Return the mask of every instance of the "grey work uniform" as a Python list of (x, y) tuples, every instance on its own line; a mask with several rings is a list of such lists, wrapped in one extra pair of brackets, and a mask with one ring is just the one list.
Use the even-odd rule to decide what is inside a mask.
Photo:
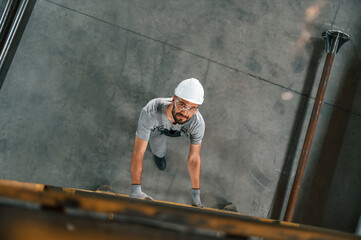
[(200, 144), (204, 135), (205, 127), (205, 123), (201, 114), (198, 110), (195, 113), (185, 124), (173, 124), (167, 117), (165, 112), (168, 105), (172, 103), (172, 98), (157, 98), (150, 101), (142, 110), (140, 114), (136, 136), (144, 141), (148, 141), (153, 154), (161, 158), (165, 156), (166, 150), (166, 143), (167, 137), (178, 137), (184, 135), (189, 138), (191, 143), (195, 145)]

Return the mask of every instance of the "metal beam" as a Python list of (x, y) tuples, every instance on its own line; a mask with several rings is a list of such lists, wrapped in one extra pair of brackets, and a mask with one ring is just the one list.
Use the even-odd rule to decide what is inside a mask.
[(337, 231), (291, 223), (255, 217), (244, 216), (237, 213), (207, 208), (198, 208), (188, 205), (172, 203), (161, 201), (150, 201), (130, 198), (126, 195), (111, 193), (102, 193), (90, 191), (57, 187), (41, 184), (26, 183), (6, 180), (0, 180), (0, 197), (19, 200), (38, 204), (44, 207), (43, 209), (55, 209), (64, 212), (61, 214), (69, 214), (67, 209), (78, 209), (87, 212), (102, 213), (109, 214), (109, 219), (115, 221), (120, 217), (123, 219), (132, 219), (144, 223), (144, 221), (171, 224), (181, 226), (191, 231), (193, 229), (213, 231), (218, 234), (223, 234), (235, 236), (255, 236), (270, 239), (361, 239), (352, 234)]

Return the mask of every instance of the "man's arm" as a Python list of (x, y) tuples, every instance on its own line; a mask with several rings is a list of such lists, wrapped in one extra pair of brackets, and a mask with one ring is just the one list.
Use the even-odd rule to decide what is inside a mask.
[(136, 136), (135, 138), (132, 156), (131, 163), (131, 181), (133, 185), (135, 184), (140, 185), (141, 183), (141, 179), (143, 164), (143, 158), (149, 141), (145, 141), (141, 139)]
[(154, 199), (143, 192), (142, 193), (141, 184), (141, 178), (143, 163), (143, 158), (148, 142), (141, 139), (136, 136), (135, 138), (133, 151), (131, 163), (131, 171), (132, 185), (130, 197), (136, 198), (153, 200)]
[(202, 207), (200, 196), (200, 171), (201, 161), (200, 154), (201, 144), (195, 145), (190, 143), (190, 147), (188, 159), (188, 168), (191, 180), (192, 186), (192, 204), (193, 206)]
[(200, 187), (200, 174), (201, 160), (200, 156), (201, 144), (193, 145), (195, 144), (190, 144), (189, 154), (188, 159), (188, 168), (193, 189), (199, 189)]

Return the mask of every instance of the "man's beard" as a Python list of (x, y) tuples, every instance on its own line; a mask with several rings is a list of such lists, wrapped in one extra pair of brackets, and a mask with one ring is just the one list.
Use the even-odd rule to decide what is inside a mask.
[[(189, 117), (182, 115), (184, 114), (179, 113), (175, 113), (175, 107), (173, 104), (172, 114), (174, 121), (178, 124), (183, 124), (189, 120)], [(187, 119), (184, 120), (178, 119), (177, 116), (182, 116)]]

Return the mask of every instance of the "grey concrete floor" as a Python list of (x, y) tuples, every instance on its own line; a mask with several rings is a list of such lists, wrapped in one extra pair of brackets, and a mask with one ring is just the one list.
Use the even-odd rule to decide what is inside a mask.
[[(0, 178), (95, 190), (100, 184), (109, 184), (119, 193), (130, 194), (130, 161), (137, 120), (142, 107), (153, 97), (170, 97), (179, 81), (191, 77), (199, 78), (205, 89), (205, 102), (200, 109), (206, 123), (206, 131), (202, 146), (201, 192), (203, 204), (208, 207), (220, 208), (228, 201), (234, 202), (241, 214), (282, 219), (285, 206), (300, 152), (326, 55), (321, 37), (322, 30), (331, 29), (343, 30), (351, 35), (351, 40), (342, 47), (335, 59), (308, 164), (294, 221), (352, 232), (361, 213), (361, 163), (360, 159), (361, 125), (361, 90), (359, 85), (361, 66), (361, 2), (357, 0), (337, 1), (308, 0), (304, 1), (205, 1), (148, 1), (38, 0), (24, 33), (0, 93)], [(148, 150), (145, 155), (142, 183), (143, 190), (157, 199), (189, 204), (191, 187), (186, 162), (189, 144), (186, 138), (168, 140), (168, 167), (163, 173), (157, 169)]]

